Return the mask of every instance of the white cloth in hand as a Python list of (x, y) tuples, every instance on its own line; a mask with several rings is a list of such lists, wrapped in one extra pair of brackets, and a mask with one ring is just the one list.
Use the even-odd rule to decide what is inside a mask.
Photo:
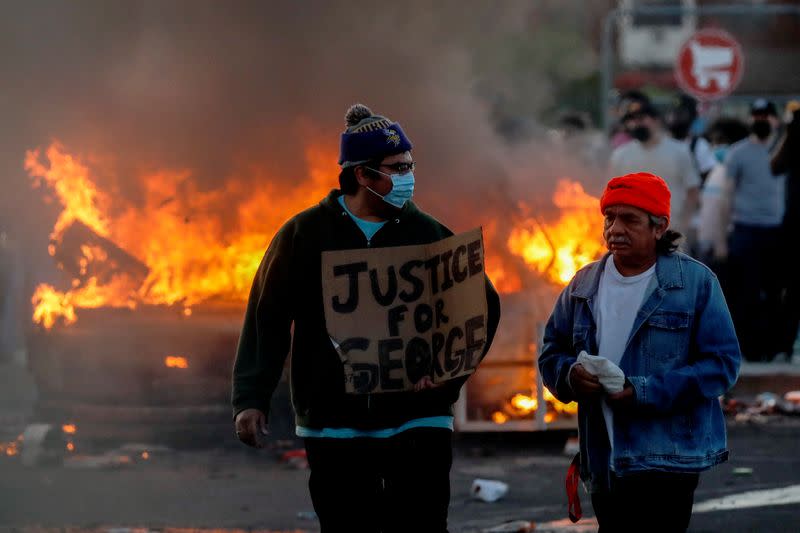
[(577, 359), (576, 363), (580, 364), (590, 373), (598, 377), (600, 383), (608, 393), (617, 393), (623, 391), (625, 380), (625, 374), (618, 366), (606, 358), (589, 354), (585, 351), (581, 351)]

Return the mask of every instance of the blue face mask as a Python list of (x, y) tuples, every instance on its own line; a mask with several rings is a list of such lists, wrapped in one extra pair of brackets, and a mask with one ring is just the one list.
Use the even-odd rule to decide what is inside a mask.
[(413, 172), (409, 171), (403, 174), (388, 174), (374, 169), (370, 169), (383, 174), (389, 176), (393, 184), (390, 192), (384, 196), (380, 194), (368, 187), (366, 188), (389, 204), (399, 209), (403, 207), (407, 201), (411, 199), (413, 195), (414, 187), (415, 182)]
[(725, 156), (727, 152), (728, 148), (727, 146), (719, 146), (714, 149), (714, 155), (715, 157), (719, 163), (724, 163)]

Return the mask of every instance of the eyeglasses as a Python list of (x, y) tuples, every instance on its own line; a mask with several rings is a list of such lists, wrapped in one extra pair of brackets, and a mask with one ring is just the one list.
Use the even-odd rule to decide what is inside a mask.
[(415, 167), (415, 162), (409, 162), (411, 163), (403, 162), (391, 164), (380, 164), (379, 167), (385, 167), (390, 169), (396, 172), (403, 174), (410, 171), (413, 171)]

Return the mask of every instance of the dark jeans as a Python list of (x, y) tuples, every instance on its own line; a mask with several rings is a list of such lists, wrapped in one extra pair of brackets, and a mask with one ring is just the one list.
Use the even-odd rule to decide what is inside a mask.
[(592, 494), (592, 504), (600, 527), (598, 533), (639, 532), (685, 532), (689, 524), (693, 506), (694, 492), (698, 484), (699, 474), (692, 474), (657, 472), (644, 472), (621, 477), (611, 476), (611, 490)]
[(342, 439), (322, 438), (306, 438), (305, 443), (311, 472), (309, 486), (312, 502), (320, 521), (322, 533), (386, 533), (403, 532), (446, 533), (450, 488), (449, 474), (452, 462), (452, 432), (446, 429), (430, 428), (416, 428), (387, 439), (375, 438)]
[(748, 360), (757, 361), (771, 360), (774, 355), (781, 350), (785, 334), (785, 319), (781, 316), (782, 304), (781, 299), (783, 276), (783, 256), (779, 250), (780, 227), (764, 227), (736, 224), (729, 240), (729, 268), (726, 293), (743, 356)]

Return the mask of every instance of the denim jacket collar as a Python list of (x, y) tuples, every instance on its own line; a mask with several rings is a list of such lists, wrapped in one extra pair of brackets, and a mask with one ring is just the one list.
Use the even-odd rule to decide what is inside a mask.
[[(659, 289), (679, 289), (684, 287), (683, 267), (680, 253), (671, 253), (669, 254), (659, 254), (656, 265), (656, 276)], [(600, 278), (606, 259), (612, 254), (608, 252), (598, 261), (588, 266), (586, 274), (579, 279), (572, 290), (572, 296), (588, 300), (592, 299), (597, 292), (599, 286)]]

